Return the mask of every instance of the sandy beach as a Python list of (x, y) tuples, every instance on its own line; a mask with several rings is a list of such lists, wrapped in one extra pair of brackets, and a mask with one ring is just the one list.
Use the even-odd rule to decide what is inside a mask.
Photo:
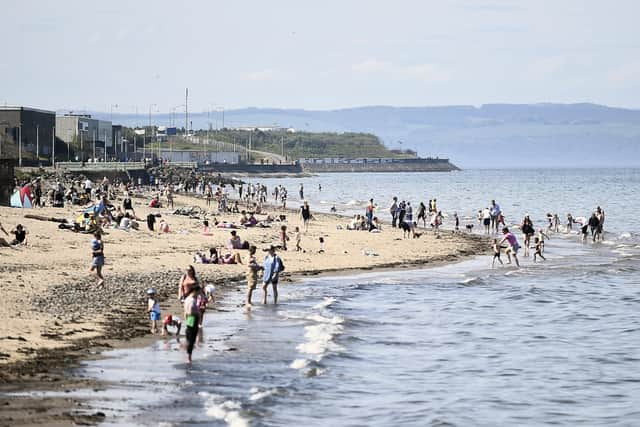
[[(0, 249), (0, 281), (3, 297), (0, 301), (0, 308), (4, 318), (0, 328), (0, 380), (6, 389), (15, 390), (58, 383), (68, 385), (61, 369), (71, 367), (79, 358), (94, 357), (103, 349), (132, 344), (132, 338), (149, 337), (145, 290), (150, 287), (155, 287), (162, 301), (163, 312), (179, 313), (177, 298), (177, 283), (184, 269), (192, 263), (195, 251), (207, 252), (210, 247), (226, 247), (231, 230), (214, 228), (210, 237), (202, 234), (202, 215), (195, 217), (173, 214), (173, 208), (148, 209), (148, 197), (133, 198), (137, 216), (144, 219), (148, 213), (159, 213), (170, 225), (171, 233), (150, 232), (142, 221), (139, 231), (108, 230), (104, 237), (106, 264), (103, 271), (106, 281), (104, 288), (97, 288), (89, 272), (91, 235), (59, 229), (57, 222), (24, 218), (26, 214), (72, 219), (81, 211), (79, 207), (28, 209), (0, 208), (0, 221), (8, 231), (20, 222), (28, 231), (28, 245)], [(288, 286), (295, 286), (295, 276), (380, 268), (404, 268), (458, 260), (484, 251), (487, 244), (481, 238), (463, 233), (442, 232), (439, 238), (429, 232), (416, 239), (404, 239), (401, 231), (387, 227), (380, 233), (345, 230), (348, 219), (337, 215), (315, 214), (307, 233), (303, 234), (301, 245), (305, 251), (296, 253), (293, 229), (303, 223), (295, 211), (286, 211), (290, 239), (289, 251), (279, 251), (286, 267), (280, 292), (286, 294)], [(246, 265), (194, 264), (201, 281), (216, 284), (223, 299), (224, 290), (244, 280)], [(259, 249), (278, 243), (279, 222), (269, 228), (242, 228), (237, 231), (241, 238), (258, 247), (260, 262), (265, 254)], [(199, 206), (221, 221), (236, 222), (239, 214), (219, 215), (200, 198), (176, 195), (176, 206)], [(318, 253), (320, 236), (325, 239), (324, 253)], [(19, 422), (25, 425), (36, 421), (31, 415)], [(248, 251), (240, 250), (241, 258), (246, 263)], [(260, 301), (261, 290), (254, 295), (254, 304)], [(5, 412), (15, 401), (5, 403)], [(272, 208), (266, 212), (281, 214)]]

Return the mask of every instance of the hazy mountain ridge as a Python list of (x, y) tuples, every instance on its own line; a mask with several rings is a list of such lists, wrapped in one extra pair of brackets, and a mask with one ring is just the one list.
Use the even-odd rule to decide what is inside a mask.
[[(390, 148), (409, 148), (417, 150), (420, 155), (448, 157), (461, 167), (522, 166), (584, 167), (605, 166), (640, 166), (640, 110), (617, 108), (588, 103), (568, 104), (543, 103), (539, 104), (488, 104), (477, 107), (473, 106), (405, 107), (372, 106), (323, 111), (267, 108), (248, 108), (225, 111), (225, 126), (279, 126), (311, 131), (349, 132), (368, 132), (378, 135)], [(130, 125), (147, 122), (144, 116), (114, 114), (114, 119)], [(206, 128), (210, 125), (206, 113), (197, 113), (189, 116), (194, 128)], [(169, 124), (169, 114), (154, 115), (154, 123)], [(221, 113), (213, 113), (211, 120), (212, 127), (221, 127)], [(177, 118), (177, 126), (184, 126), (184, 119)], [(106, 118), (107, 114), (95, 113)]]

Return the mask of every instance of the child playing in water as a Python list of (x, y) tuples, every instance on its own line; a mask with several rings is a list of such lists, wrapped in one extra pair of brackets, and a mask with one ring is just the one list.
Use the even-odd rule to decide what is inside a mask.
[(280, 234), (280, 238), (282, 249), (286, 251), (287, 249), (287, 241), (289, 241), (290, 240), (287, 234), (287, 226), (282, 224)]
[(167, 327), (175, 327), (176, 331), (175, 335), (178, 336), (180, 332), (182, 324), (180, 319), (178, 316), (174, 316), (170, 314), (165, 316), (163, 323), (163, 328), (162, 335), (171, 335)]
[(494, 268), (495, 263), (496, 259), (500, 262), (501, 265), (504, 265), (500, 257), (501, 252), (501, 248), (498, 244), (498, 243), (497, 239), (493, 239), (492, 243), (493, 255), (491, 266), (491, 268)]
[(538, 237), (535, 237), (534, 242), (534, 246), (535, 250), (533, 260), (535, 264), (536, 261), (538, 256), (544, 260), (546, 260), (546, 258), (542, 255), (543, 243)]
[(545, 237), (546, 239), (550, 239), (550, 237), (546, 234), (544, 233), (542, 229), (539, 229), (538, 234), (536, 238), (536, 240), (539, 240), (541, 248), (541, 252), (544, 252), (545, 242)]
[(151, 322), (151, 334), (158, 334), (158, 322), (160, 319), (161, 312), (159, 302), (154, 288), (150, 288), (147, 292), (148, 296), (148, 308), (147, 312), (149, 313)]

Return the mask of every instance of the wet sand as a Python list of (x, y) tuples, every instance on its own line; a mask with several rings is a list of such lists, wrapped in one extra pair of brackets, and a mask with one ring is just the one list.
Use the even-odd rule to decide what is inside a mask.
[[(214, 229), (211, 236), (202, 235), (202, 215), (198, 218), (172, 214), (172, 209), (149, 209), (147, 198), (133, 198), (138, 218), (145, 218), (149, 212), (158, 212), (170, 224), (171, 232), (167, 234), (147, 231), (146, 223), (141, 221), (141, 231), (108, 230), (104, 240), (107, 263), (104, 268), (105, 288), (97, 288), (89, 274), (91, 236), (58, 229), (58, 223), (24, 218), (25, 213), (72, 220), (81, 211), (76, 207), (34, 209), (28, 210), (0, 207), (0, 220), (7, 231), (20, 222), (29, 232), (28, 245), (16, 248), (0, 248), (0, 285), (3, 297), (0, 306), (4, 319), (0, 327), (0, 381), (5, 392), (41, 388), (63, 390), (79, 385), (67, 372), (80, 360), (97, 356), (102, 350), (125, 345), (144, 345), (150, 339), (145, 290), (153, 285), (161, 298), (163, 314), (180, 312), (176, 297), (178, 279), (197, 251), (207, 251), (209, 247), (226, 247), (230, 229)], [(405, 268), (442, 262), (452, 262), (464, 257), (484, 252), (487, 246), (484, 239), (469, 234), (444, 232), (437, 238), (429, 231), (416, 240), (403, 239), (402, 232), (389, 227), (379, 234), (346, 230), (347, 218), (334, 215), (317, 214), (302, 239), (303, 252), (295, 252), (294, 228), (303, 224), (293, 211), (281, 212), (271, 207), (270, 214), (286, 214), (290, 239), (289, 250), (279, 252), (286, 266), (280, 293), (286, 293), (288, 285), (295, 285), (295, 276), (367, 270), (376, 268)], [(13, 397), (0, 399), (0, 425), (64, 425), (100, 422), (101, 414), (85, 415), (73, 411), (83, 404), (72, 399)], [(239, 281), (244, 280), (245, 265), (198, 265), (194, 266), (202, 281), (214, 283), (224, 298), (224, 289), (236, 288)], [(242, 239), (261, 248), (278, 242), (280, 223), (274, 223), (271, 228), (253, 228), (237, 230)], [(191, 197), (176, 196), (176, 206), (197, 206), (215, 212), (215, 203), (208, 208), (204, 200)], [(239, 215), (214, 215), (220, 220), (237, 221)], [(325, 240), (324, 253), (318, 253), (320, 236)], [(261, 299), (261, 290), (254, 294), (254, 304)], [(247, 262), (247, 251), (240, 251), (243, 261)]]

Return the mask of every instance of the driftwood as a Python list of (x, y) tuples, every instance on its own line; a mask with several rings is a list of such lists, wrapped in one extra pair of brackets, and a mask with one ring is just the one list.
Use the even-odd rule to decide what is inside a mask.
[(68, 222), (67, 219), (63, 218), (47, 217), (39, 215), (28, 214), (24, 214), (24, 218), (37, 220), (42, 221), (48, 221), (60, 223), (65, 224)]

